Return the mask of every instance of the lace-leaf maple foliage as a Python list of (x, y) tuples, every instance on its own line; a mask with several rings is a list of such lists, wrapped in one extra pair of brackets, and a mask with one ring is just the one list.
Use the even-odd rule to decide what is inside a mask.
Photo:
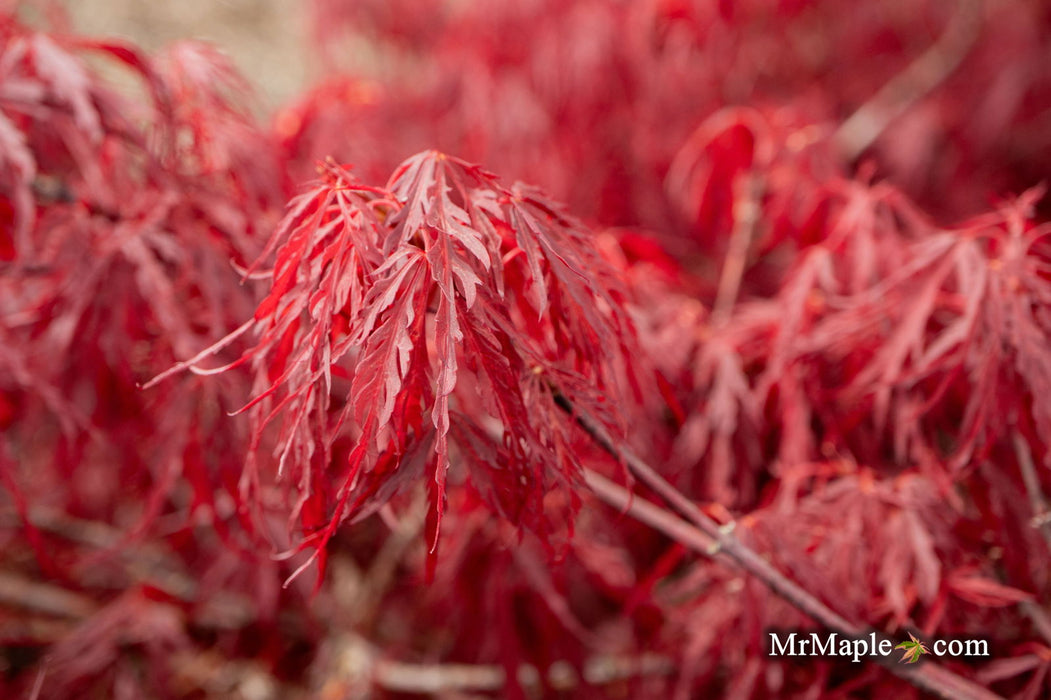
[[(767, 657), (765, 630), (823, 625), (838, 633), (866, 627), (900, 638), (989, 638), (997, 658), (934, 659), (920, 665), (1020, 697), (1036, 697), (1049, 683), (1047, 437), (1050, 430), (1047, 201), (1036, 189), (1048, 157), (1047, 9), (1032, 0), (897, 3), (499, 0), (475, 3), (313, 0), (323, 50), (370, 45), (370, 65), (326, 80), (277, 112), (272, 133), (249, 118), (244, 84), (217, 50), (184, 43), (153, 57), (124, 44), (33, 32), (0, 18), (0, 674), (0, 696), (224, 697), (266, 686), (272, 697), (502, 696), (677, 697), (919, 696), (920, 691), (873, 662)], [(964, 38), (942, 87), (893, 105), (876, 98), (945, 34)], [(136, 76), (142, 100), (123, 99), (82, 61), (87, 52)], [(699, 535), (697, 510), (755, 555), (751, 568)], [(799, 585), (848, 622), (843, 626), (794, 598), (770, 571)], [(537, 193), (462, 161), (428, 147), (543, 186), (586, 226)], [(311, 600), (307, 575), (281, 589), (281, 578), (315, 563), (326, 569)], [(291, 190), (327, 156), (320, 177), (281, 214)], [(872, 145), (856, 163), (859, 142), (843, 124), (868, 123)], [(630, 451), (658, 478), (624, 478)], [(989, 192), (1023, 195), (987, 205)]]
[[(21, 419), (7, 435), (20, 467), (9, 483), (30, 482), (34, 490), (54, 493), (47, 480), (119, 481), (143, 486), (148, 504), (133, 532), (142, 535), (163, 508), (179, 476), (190, 469), (184, 451), (203, 446), (209, 455), (227, 452), (238, 439), (236, 430), (218, 431), (209, 426), (222, 415), (213, 408), (223, 398), (221, 385), (199, 393), (180, 381), (148, 396), (136, 386), (231, 326), (229, 315), (252, 308), (229, 263), (257, 254), (256, 232), (285, 199), (278, 174), (261, 175), (257, 166), (274, 154), (241, 106), (248, 93), (218, 89), (214, 82), (233, 75), (231, 67), (196, 44), (178, 44), (154, 59), (125, 44), (60, 38), (30, 31), (2, 16), (0, 129), (9, 133), (0, 157), (7, 166), (0, 177), (13, 205), (1, 231), (11, 248), (0, 279), (1, 390), (33, 420)], [(76, 487), (62, 495), (79, 515), (113, 518), (123, 496), (118, 489)], [(106, 85), (85, 65), (84, 54), (128, 67), (143, 88), (144, 98), (133, 103)], [(193, 76), (202, 64), (210, 66), (212, 80)], [(36, 430), (54, 439), (33, 438)], [(211, 507), (210, 495), (199, 503)]]
[[(565, 412), (567, 394), (579, 409), (614, 432), (622, 432), (624, 407), (636, 401), (640, 391), (627, 361), (635, 345), (620, 280), (588, 239), (593, 235), (540, 193), (525, 186), (508, 187), (477, 166), (433, 151), (411, 157), (394, 172), (385, 190), (366, 186), (331, 161), (321, 167), (323, 182), (296, 199), (259, 260), (275, 253), (270, 288), (251, 320), (218, 345), (153, 380), (185, 368), (207, 375), (248, 362), (255, 368), (257, 395), (241, 410), (251, 412), (257, 453), (270, 423), (279, 422), (275, 466), (306, 539), (299, 546), (313, 549), (324, 563), (324, 547), (342, 522), (359, 520), (384, 504), (403, 484), (424, 474), (429, 484), (428, 546), (434, 555), (445, 504), (445, 486), (455, 449), (466, 465), (469, 481), (491, 508), (513, 522), (541, 533), (551, 526), (544, 496), (556, 487), (572, 491), (580, 486), (574, 422)], [(258, 343), (230, 366), (201, 370), (199, 360), (249, 329), (258, 333)], [(249, 501), (261, 487), (258, 454), (251, 455), (242, 483)], [(337, 444), (350, 435), (354, 446), (341, 452)], [(560, 517), (572, 517), (576, 498)]]
[[(245, 426), (222, 413), (250, 388), (242, 376), (209, 383), (188, 376), (146, 393), (138, 385), (225, 333), (254, 308), (253, 292), (241, 286), (231, 260), (245, 264), (261, 250), (262, 234), (277, 222), (287, 196), (270, 140), (249, 115), (250, 91), (228, 62), (211, 49), (186, 41), (152, 57), (127, 43), (36, 32), (0, 12), (0, 415), (0, 485), (3, 519), (0, 565), (5, 585), (16, 589), (21, 575), (62, 603), (71, 626), (61, 633), (33, 631), (30, 609), (4, 608), (2, 696), (30, 696), (12, 650), (41, 648), (43, 638), (54, 655), (40, 697), (113, 696), (115, 684), (137, 697), (159, 696), (178, 663), (170, 651), (186, 648), (187, 626), (212, 625), (215, 595), (244, 595), (245, 609), (265, 627), (272, 620), (283, 592), (271, 582), (278, 566), (238, 517), (236, 479), (247, 443)], [(131, 100), (89, 68), (89, 58), (123, 75), (140, 90)], [(230, 649), (246, 649), (237, 633), (227, 638)]]

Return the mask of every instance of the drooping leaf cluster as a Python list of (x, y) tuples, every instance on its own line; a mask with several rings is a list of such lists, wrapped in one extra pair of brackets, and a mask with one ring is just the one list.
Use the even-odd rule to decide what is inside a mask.
[[(334, 162), (324, 165), (322, 183), (296, 199), (262, 255), (275, 254), (270, 289), (247, 326), (258, 334), (258, 343), (233, 364), (252, 363), (259, 392), (245, 408), (252, 412), (257, 446), (270, 422), (279, 417), (276, 473), (294, 487), (293, 518), (300, 520), (309, 543), (319, 554), (342, 522), (361, 519), (383, 505), (404, 484), (424, 476), (430, 485), (429, 548), (435, 551), (452, 457), (465, 464), (469, 482), (496, 513), (543, 533), (548, 527), (544, 495), (561, 488), (571, 493), (580, 487), (572, 411), (566, 413), (566, 396), (573, 396), (579, 409), (616, 431), (617, 406), (632, 401), (627, 357), (633, 344), (618, 282), (580, 225), (539, 193), (520, 186), (508, 188), (482, 169), (436, 152), (424, 152), (399, 166), (384, 189), (365, 186)], [(249, 489), (258, 489), (258, 465), (253, 457), (245, 477)]]

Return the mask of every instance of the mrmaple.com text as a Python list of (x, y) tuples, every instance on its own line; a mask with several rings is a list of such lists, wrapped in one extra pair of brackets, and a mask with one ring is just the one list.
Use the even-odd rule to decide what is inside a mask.
[[(860, 663), (865, 656), (889, 656), (894, 652), (895, 642), (872, 631), (862, 638), (842, 638), (835, 632), (827, 633), (811, 632), (768, 632), (770, 657), (790, 656), (813, 657), (819, 656), (828, 657), (838, 656), (848, 658), (854, 663)], [(948, 640), (938, 639), (931, 646), (934, 656), (990, 656), (988, 640)]]

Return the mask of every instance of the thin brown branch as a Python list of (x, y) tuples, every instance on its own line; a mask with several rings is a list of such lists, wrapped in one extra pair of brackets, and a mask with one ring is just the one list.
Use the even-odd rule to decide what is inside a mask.
[(43, 683), (47, 672), (47, 666), (42, 664), (37, 674), (33, 686), (28, 697), (28, 700), (37, 700), (40, 696), (43, 687)]
[(60, 617), (76, 619), (86, 617), (93, 613), (97, 606), (89, 598), (68, 590), (5, 572), (0, 572), (0, 605)]
[(733, 210), (734, 224), (720, 276), (715, 304), (713, 308), (712, 319), (714, 324), (725, 322), (729, 317), (738, 297), (750, 248), (754, 239), (761, 215), (760, 200), (762, 196), (762, 181), (756, 173), (747, 173), (735, 180)]
[(585, 483), (603, 502), (623, 512), (631, 514), (635, 519), (663, 533), (672, 539), (693, 549), (714, 556), (719, 552), (716, 540), (662, 507), (656, 505), (628, 491), (623, 487), (591, 470), (584, 470)]
[(1030, 504), (1032, 515), (1031, 525), (1039, 529), (1049, 547), (1051, 547), (1051, 511), (1042, 490), (1037, 472), (1028, 443), (1019, 432), (1013, 431), (1013, 446), (1020, 471)]
[[(115, 559), (123, 563), (123, 574), (133, 583), (147, 582), (185, 602), (197, 601), (199, 586), (197, 582), (176, 559), (155, 543), (121, 547), (126, 535), (119, 530), (103, 522), (75, 518), (49, 508), (35, 507), (29, 511), (29, 520), (37, 528), (63, 537), (71, 541), (113, 553)], [(250, 601), (226, 592), (220, 592), (203, 603), (199, 616), (213, 627), (220, 629), (239, 629), (254, 619), (254, 610)], [(15, 513), (0, 509), (0, 524), (18, 524)], [(5, 581), (0, 577), (0, 600), (3, 600), (5, 584), (11, 592), (17, 589), (17, 580)], [(67, 616), (73, 618), (85, 617), (88, 613), (81, 606), (79, 614)], [(91, 576), (88, 568), (84, 578)], [(115, 581), (107, 581), (111, 586)]]
[[(578, 423), (602, 449), (628, 467), (632, 474), (660, 496), (689, 522), (680, 521), (669, 511), (659, 518), (654, 516), (660, 508), (593, 472), (587, 471), (584, 477), (589, 485), (599, 485), (596, 494), (608, 503), (699, 552), (710, 556), (721, 555), (731, 560), (799, 610), (825, 627), (849, 638), (861, 638), (864, 633), (863, 628), (841, 616), (818, 599), (782, 574), (764, 558), (734, 536), (732, 524), (720, 526), (632, 451), (614, 441), (602, 426), (575, 412), (568, 400), (561, 397), (559, 403), (564, 410), (575, 416)], [(892, 673), (920, 688), (943, 698), (954, 700), (992, 700), (1000, 697), (979, 685), (931, 662), (918, 666), (904, 665), (881, 659), (880, 664)], [(670, 517), (679, 522), (665, 531), (662, 525), (671, 523)], [(684, 527), (695, 531), (679, 540)]]
[[(507, 682), (505, 668), (494, 664), (426, 663), (409, 663), (387, 659), (364, 638), (353, 634), (345, 634), (336, 639), (332, 658), (333, 666), (326, 674), (325, 683), (338, 681), (363, 693), (369, 685), (391, 692), (434, 695), (458, 692), (493, 692), (502, 690)], [(666, 657), (654, 654), (636, 656), (600, 655), (586, 659), (579, 671), (567, 662), (554, 662), (544, 672), (530, 664), (521, 664), (516, 671), (517, 682), (527, 688), (539, 688), (542, 681), (555, 690), (573, 690), (583, 685), (600, 686), (643, 675), (666, 675), (674, 672), (674, 664)]]
[(1050, 646), (1051, 644), (1051, 616), (1036, 602), (1029, 600), (1024, 600), (1018, 604), (1023, 613), (1030, 621), (1036, 630)]
[(955, 72), (971, 49), (980, 33), (983, 4), (981, 0), (959, 0), (956, 11), (939, 39), (904, 69), (889, 81), (870, 99), (841, 124), (833, 137), (845, 161), (853, 161), (873, 143), (890, 125)]
[[(1028, 442), (1016, 429), (1012, 434), (1013, 446), (1019, 468), (1033, 515), (1031, 521), (1032, 526), (1039, 529), (1049, 547), (1051, 547), (1051, 510), (1044, 495)], [(1045, 641), (1051, 644), (1051, 618), (1042, 606), (1033, 601), (1021, 601), (1019, 607)]]

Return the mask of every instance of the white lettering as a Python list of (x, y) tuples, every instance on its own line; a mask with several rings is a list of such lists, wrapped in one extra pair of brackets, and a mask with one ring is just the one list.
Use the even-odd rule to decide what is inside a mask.
[(832, 633), (824, 640), (826, 644), (822, 645), (820, 636), (815, 632), (810, 634), (815, 648), (814, 653), (827, 656), (829, 655), (833, 655), (836, 641), (837, 633)]
[(966, 655), (971, 656), (990, 656), (988, 640), (966, 640)]
[(776, 633), (770, 632), (771, 648), (770, 656), (795, 655), (795, 643), (797, 634), (793, 632), (789, 635), (786, 642), (782, 644)]
[(954, 640), (936, 640), (932, 646), (933, 653), (938, 656), (990, 656), (988, 640), (969, 639), (971, 640)]
[[(852, 649), (852, 662), (859, 663), (861, 657), (868, 654), (869, 646), (868, 641), (860, 639), (858, 640), (852, 640), (849, 645)], [(851, 648), (847, 648), (847, 653), (842, 654), (844, 656), (851, 652)]]

